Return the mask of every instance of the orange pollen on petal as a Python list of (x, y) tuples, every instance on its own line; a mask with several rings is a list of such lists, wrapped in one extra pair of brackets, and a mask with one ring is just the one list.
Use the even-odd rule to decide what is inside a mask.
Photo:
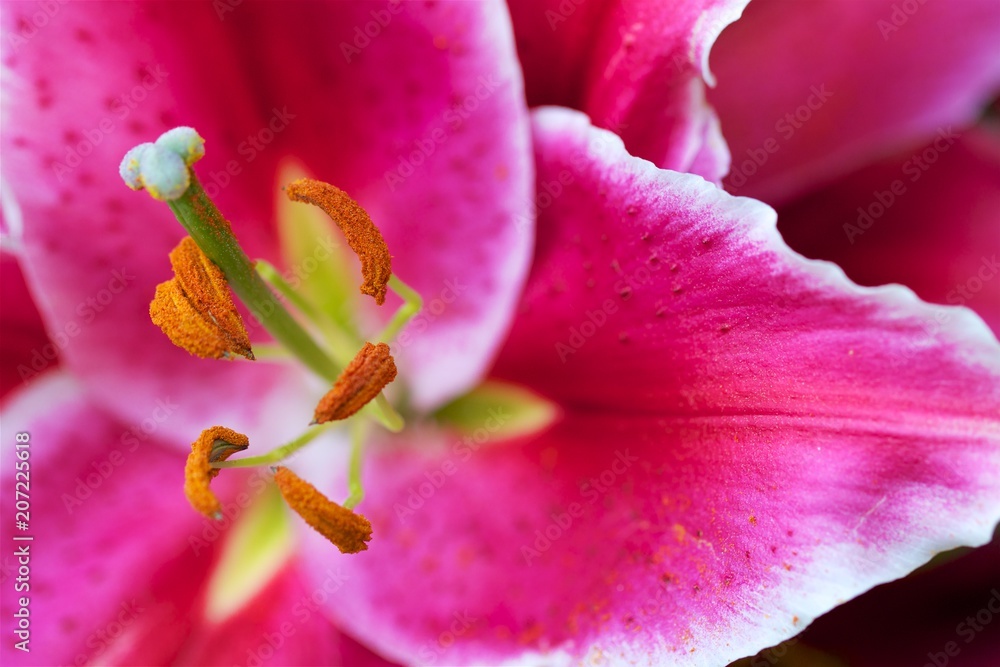
[(397, 376), (397, 370), (388, 345), (384, 343), (372, 344), (367, 342), (337, 379), (334, 385), (319, 402), (314, 413), (314, 422), (319, 424), (331, 421), (346, 419), (357, 412), (380, 393)]
[(349, 245), (361, 260), (364, 281), (360, 291), (373, 297), (379, 306), (385, 302), (387, 284), (391, 276), (391, 257), (384, 239), (366, 211), (351, 197), (335, 186), (313, 179), (303, 178), (292, 182), (285, 189), (287, 196), (293, 201), (309, 203), (323, 209), (343, 232)]
[(174, 344), (201, 358), (220, 358), (236, 354), (254, 360), (247, 331), (230, 295), (228, 285), (220, 269), (208, 258), (191, 237), (185, 237), (169, 255), (175, 278), (158, 285), (154, 298), (150, 305), (150, 317), (164, 332)]
[(371, 540), (372, 526), (365, 517), (329, 500), (313, 486), (284, 467), (277, 467), (274, 478), (283, 497), (290, 507), (304, 519), (307, 523), (330, 541), (343, 553), (356, 553), (367, 549), (367, 542)]
[(225, 460), (234, 453), (248, 448), (249, 442), (247, 436), (221, 426), (215, 426), (203, 431), (199, 437), (192, 445), (192, 449), (186, 461), (184, 492), (192, 506), (201, 513), (217, 519), (221, 512), (220, 502), (210, 489), (210, 481), (221, 471), (210, 466), (212, 462)]

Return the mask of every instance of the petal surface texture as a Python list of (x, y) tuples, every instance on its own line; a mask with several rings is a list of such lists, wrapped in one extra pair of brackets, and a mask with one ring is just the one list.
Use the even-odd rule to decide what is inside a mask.
[[(58, 348), (47, 336), (43, 322), (25, 282), (23, 273), (15, 255), (3, 251), (0, 255), (0, 301), (3, 305), (0, 311), (0, 345), (5, 362), (0, 375), (0, 399), (43, 371), (58, 366)], [(67, 332), (59, 332), (68, 340)]]
[(782, 208), (779, 229), (791, 247), (809, 257), (833, 261), (843, 268), (850, 278), (863, 286), (896, 282), (912, 288), (922, 299), (936, 303), (967, 306), (975, 311), (1000, 335), (1000, 136), (1000, 127), (991, 124), (971, 128), (953, 136), (939, 135), (925, 145), (882, 159)]
[[(10, 398), (4, 410), (5, 435), (4, 458), (12, 464), (4, 466), (4, 488), (14, 492), (17, 479), (14, 430), (30, 434), (28, 449), (30, 510), (27, 531), (15, 530), (15, 503), (3, 503), (3, 540), (29, 549), (29, 590), (16, 592), (13, 580), (7, 580), (2, 592), (3, 608), (15, 610), (22, 594), (30, 599), (31, 629), (30, 653), (24, 654), (7, 641), (2, 648), (3, 664), (169, 664), (192, 624), (191, 611), (212, 562), (212, 548), (197, 554), (189, 547), (188, 538), (201, 532), (203, 519), (188, 508), (177, 481), (184, 457), (156, 444), (150, 436), (106, 416), (87, 399), (83, 387), (60, 370), (47, 373)], [(4, 555), (4, 575), (17, 573), (19, 555)], [(3, 631), (12, 637), (16, 620), (8, 613), (2, 623)], [(23, 543), (12, 539), (26, 534), (34, 539)]]
[[(357, 558), (336, 560), (352, 577), (330, 613), (346, 628), (396, 660), (456, 664), (511, 662), (566, 664), (600, 658), (610, 664), (719, 665), (795, 635), (821, 613), (879, 583), (904, 575), (942, 549), (987, 542), (1000, 513), (999, 345), (980, 319), (965, 309), (928, 307), (902, 287), (858, 288), (831, 264), (807, 261), (787, 249), (776, 234), (774, 211), (759, 202), (732, 197), (698, 177), (664, 171), (627, 154), (620, 140), (568, 110), (542, 109), (533, 118), (540, 181), (568, 171), (573, 180), (541, 217), (534, 269), (514, 329), (496, 371), (559, 402), (563, 419), (540, 436), (501, 444), (419, 430), (374, 451), (365, 468), (366, 512), (379, 546)], [(330, 550), (313, 540), (307, 552), (315, 572), (329, 566)], [(938, 312), (947, 318), (928, 333)]]
[(859, 2), (775, 0), (753, 0), (742, 18), (721, 34), (710, 61), (719, 83), (708, 95), (721, 120), (723, 133), (732, 151), (732, 170), (725, 182), (729, 191), (778, 204), (907, 145), (917, 144), (938, 130), (971, 124), (1000, 89), (1000, 58), (995, 47), (1000, 38), (1000, 6), (990, 0), (966, 0), (948, 3), (878, 0)]
[(584, 110), (597, 125), (619, 133), (631, 153), (650, 160), (664, 168), (694, 173), (718, 181), (729, 169), (729, 153), (719, 130), (718, 117), (705, 100), (705, 84), (715, 81), (708, 67), (709, 51), (722, 30), (741, 15), (747, 0), (684, 0), (667, 4), (643, 0), (575, 2), (514, 0), (511, 5), (520, 57), (524, 67), (528, 100), (531, 105), (556, 104)]

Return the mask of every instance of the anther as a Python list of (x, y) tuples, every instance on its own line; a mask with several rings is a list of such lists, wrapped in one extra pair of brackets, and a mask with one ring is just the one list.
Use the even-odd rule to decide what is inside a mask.
[(210, 482), (221, 471), (211, 467), (210, 463), (225, 460), (234, 453), (247, 449), (249, 442), (247, 436), (221, 426), (215, 426), (203, 431), (199, 437), (193, 444), (185, 466), (185, 476), (184, 493), (193, 507), (201, 513), (212, 518), (221, 518), (221, 504), (210, 488)]
[(283, 497), (290, 507), (304, 519), (307, 523), (330, 541), (343, 553), (356, 553), (367, 549), (367, 542), (371, 540), (372, 526), (364, 516), (355, 513), (328, 499), (313, 486), (300, 478), (286, 467), (276, 467), (274, 478)]
[(169, 255), (175, 277), (157, 286), (155, 297), (150, 305), (150, 317), (176, 345), (201, 358), (220, 358), (237, 354), (252, 360), (253, 356), (247, 331), (229, 293), (228, 286), (221, 271), (204, 253), (190, 237), (185, 237)]
[(306, 178), (297, 180), (288, 185), (285, 190), (290, 200), (314, 205), (325, 211), (343, 232), (349, 245), (361, 260), (364, 282), (361, 287), (361, 292), (372, 296), (380, 306), (384, 303), (388, 282), (391, 276), (391, 258), (384, 239), (366, 211), (351, 197), (335, 186), (316, 180)]
[(346, 419), (357, 412), (380, 393), (382, 389), (395, 379), (397, 371), (389, 346), (384, 343), (377, 344), (365, 343), (365, 345), (340, 375), (332, 388), (320, 401), (315, 410), (314, 422), (318, 424), (336, 420)]

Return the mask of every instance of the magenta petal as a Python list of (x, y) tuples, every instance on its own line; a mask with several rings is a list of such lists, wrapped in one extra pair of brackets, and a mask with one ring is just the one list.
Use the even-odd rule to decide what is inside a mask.
[(878, 0), (845, 3), (834, 0), (754, 0), (741, 20), (724, 32), (712, 54), (712, 66), (719, 84), (708, 96), (722, 120), (722, 130), (731, 147), (734, 167), (725, 184), (732, 191), (778, 203), (903, 146), (915, 144), (939, 130), (971, 123), (1000, 86), (1000, 60), (995, 49), (1000, 36), (1000, 6), (992, 0), (965, 0), (945, 3)]
[[(189, 536), (201, 533), (203, 518), (191, 510), (180, 488), (183, 457), (151, 442), (140, 442), (127, 427), (103, 415), (84, 398), (80, 387), (61, 372), (48, 373), (11, 399), (4, 409), (4, 490), (11, 495), (3, 505), (2, 538), (10, 547), (1, 559), (4, 573), (2, 630), (7, 639), (2, 645), (3, 664), (67, 665), (88, 663), (157, 664), (169, 662), (183, 639), (187, 612), (212, 562), (212, 550), (195, 553), (188, 544)], [(28, 476), (29, 516), (15, 516), (16, 433), (29, 433)], [(13, 648), (14, 612), (22, 595), (30, 598), (31, 654), (25, 654)], [(19, 564), (13, 550), (25, 546), (30, 550), (30, 589), (16, 589), (14, 579)], [(27, 530), (15, 530), (15, 520), (26, 520)], [(32, 541), (14, 541), (18, 536), (32, 536)]]
[(740, 16), (749, 0), (692, 0), (670, 3), (669, 8), (656, 0), (627, 2), (615, 6), (605, 18), (587, 76), (587, 89), (584, 109), (597, 125), (613, 130), (622, 137), (630, 153), (652, 161), (662, 168), (694, 173), (713, 181), (721, 179), (729, 168), (729, 153), (720, 133), (717, 118), (705, 99), (705, 82), (713, 84), (714, 80), (708, 67), (709, 51), (722, 30)]
[(376, 529), (369, 552), (331, 562), (327, 545), (309, 545), (312, 570), (342, 563), (351, 580), (329, 610), (345, 627), (397, 660), (482, 665), (505, 659), (559, 664), (600, 658), (614, 663), (719, 665), (794, 635), (820, 614), (878, 583), (902, 576), (943, 548), (986, 542), (1000, 514), (1000, 347), (981, 321), (963, 308), (931, 309), (901, 287), (866, 289), (851, 285), (833, 265), (803, 260), (784, 247), (774, 228), (774, 211), (756, 201), (731, 197), (698, 177), (664, 171), (628, 155), (614, 135), (592, 128), (582, 114), (550, 108), (535, 113), (535, 141), (540, 182), (568, 173), (566, 190), (541, 214), (536, 261), (515, 328), (500, 361), (499, 373), (558, 399), (566, 413), (562, 422), (532, 441), (479, 446), (471, 439), (410, 433), (407, 446), (376, 449), (366, 465), (366, 513)]
[(202, 665), (316, 665), (354, 667), (392, 667), (393, 663), (384, 660), (336, 629), (324, 615), (320, 603), (326, 600), (342, 586), (344, 575), (335, 568), (328, 568), (318, 587), (308, 587), (302, 582), (294, 558), (256, 597), (237, 613), (219, 624), (203, 621), (192, 628), (192, 633), (175, 664)]
[(24, 383), (30, 381), (42, 371), (56, 368), (59, 362), (58, 349), (48, 338), (43, 323), (26, 284), (18, 261), (14, 255), (4, 252), (0, 256), (0, 346), (0, 354), (4, 361), (0, 373), (0, 399)]
[(368, 460), (366, 513), (376, 530), (371, 550), (354, 559), (332, 558), (327, 544), (306, 536), (315, 580), (333, 562), (350, 576), (346, 586), (327, 606), (340, 624), (395, 660), (425, 664), (496, 664), (504, 660), (536, 664), (573, 664), (602, 654), (614, 664), (649, 664), (652, 656), (671, 656), (667, 664), (720, 665), (798, 633), (816, 616), (873, 585), (904, 574), (936, 552), (962, 541), (983, 541), (990, 528), (972, 524), (968, 515), (996, 514), (998, 457), (975, 459), (988, 445), (969, 438), (957, 457), (951, 443), (908, 443), (904, 433), (874, 437), (864, 426), (840, 432), (833, 425), (784, 424), (780, 418), (756, 416), (707, 419), (574, 411), (556, 429), (532, 443), (475, 450), (457, 437), (426, 438), (407, 444), (426, 453), (394, 447)]
[(924, 301), (967, 306), (976, 312), (1000, 335), (1000, 139), (998, 129), (986, 124), (946, 140), (939, 137), (924, 146), (879, 161), (785, 207), (780, 214), (780, 230), (791, 247), (807, 256), (833, 261), (843, 268), (851, 279), (865, 286), (897, 282), (912, 288)]
[(639, 1), (620, 3), (574, 3), (553, 1), (543, 3), (523, 1), (511, 3), (520, 54), (523, 64), (531, 104), (557, 104), (584, 109), (598, 125), (620, 134), (631, 153), (650, 160), (664, 168), (694, 173), (718, 181), (728, 170), (730, 155), (719, 131), (718, 120), (705, 100), (705, 82), (714, 83), (708, 67), (708, 53), (722, 29), (740, 16), (748, 0), (692, 0), (670, 3)]

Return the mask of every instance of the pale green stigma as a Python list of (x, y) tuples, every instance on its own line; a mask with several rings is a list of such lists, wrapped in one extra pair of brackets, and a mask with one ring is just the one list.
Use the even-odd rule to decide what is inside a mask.
[(153, 146), (149, 141), (133, 148), (126, 153), (121, 163), (119, 171), (122, 178), (129, 188), (135, 190), (139, 190), (143, 189), (143, 185), (140, 172), (140, 158), (146, 149)]
[(155, 145), (168, 149), (181, 157), (187, 166), (191, 166), (205, 156), (205, 141), (193, 128), (182, 126), (171, 129), (164, 133), (156, 140)]
[(170, 130), (159, 137), (155, 143), (143, 143), (127, 152), (120, 166), (120, 174), (127, 185), (134, 190), (146, 189), (154, 198), (163, 201), (174, 201), (184, 195), (191, 183), (190, 166), (205, 155), (204, 141), (192, 127), (179, 127)]

